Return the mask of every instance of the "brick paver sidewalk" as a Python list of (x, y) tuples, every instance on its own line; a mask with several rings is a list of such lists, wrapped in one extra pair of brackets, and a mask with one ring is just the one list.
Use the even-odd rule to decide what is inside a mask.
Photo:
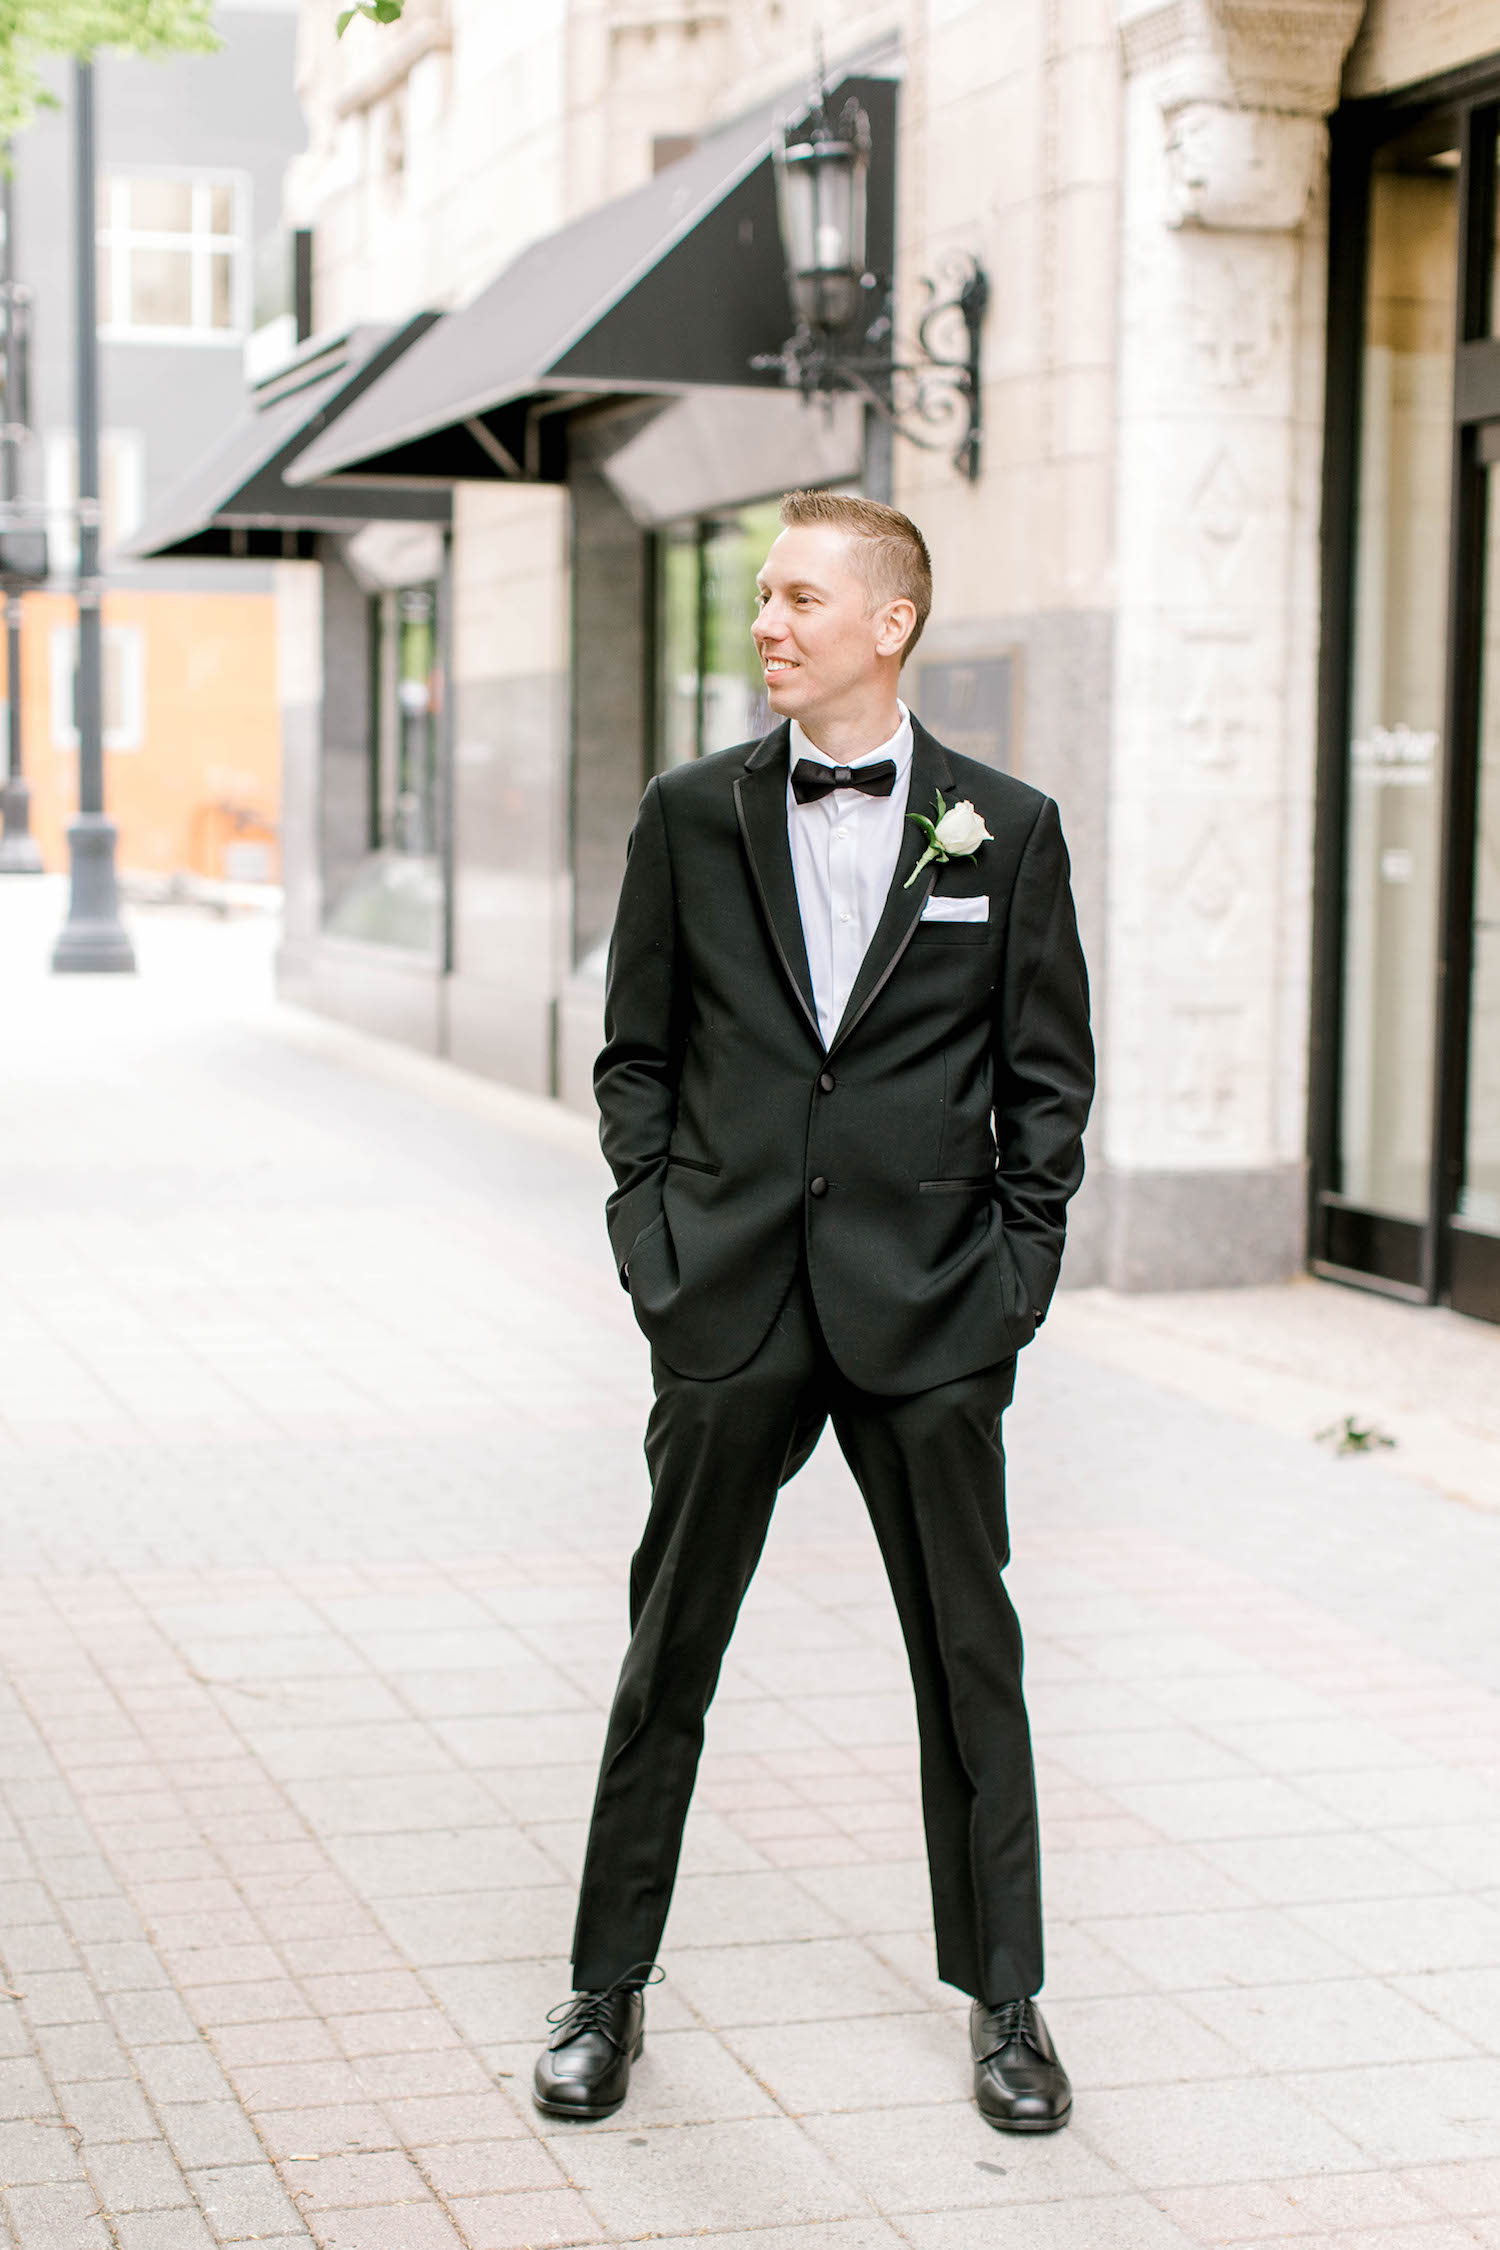
[(1014, 1531), (1044, 1803), (1051, 1965), (1046, 2006), (1078, 2085), (1073, 2128), (1041, 2143), (994, 2135), (968, 2106), (962, 2008), (933, 1981), (908, 1688), (871, 1536), (831, 1450), (787, 1491), (718, 1701), (647, 2050), (629, 2106), (605, 2128), (542, 2128), (524, 2083), (544, 2010), (564, 1993), (573, 1879), (623, 1623), (623, 1567), (642, 1508), (645, 1359), (603, 1245), (600, 1165), (586, 1124), (269, 1008), (264, 930), (157, 914), (143, 921), (141, 979), (48, 981), (39, 968), (57, 897), (25, 883), (0, 891), (0, 1559), (0, 2210), (20, 2250), (211, 2250), (216, 2243), (453, 2250), (687, 2237), (754, 2250), (1147, 2250), (1240, 2243), (1448, 2250), (1500, 2242), (1500, 1739), (1496, 1716), (1498, 1516), (1400, 1476), (1400, 1458), (1336, 1462), (1304, 1433), (1228, 1412), (1045, 1335), (1025, 1357), (1012, 1435)]

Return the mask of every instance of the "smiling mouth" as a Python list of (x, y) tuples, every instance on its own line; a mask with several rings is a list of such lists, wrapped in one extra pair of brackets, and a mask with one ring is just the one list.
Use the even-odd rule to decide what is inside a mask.
[(771, 657), (764, 657), (762, 661), (765, 674), (769, 677), (797, 667), (795, 661)]

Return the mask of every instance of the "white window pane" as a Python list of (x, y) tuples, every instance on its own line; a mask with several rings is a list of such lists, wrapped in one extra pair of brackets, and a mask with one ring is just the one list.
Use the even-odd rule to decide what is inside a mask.
[[(104, 625), (102, 633), (103, 745), (109, 751), (135, 751), (142, 746), (144, 731), (144, 642), (138, 627)], [(51, 630), (49, 645), (51, 736), (57, 750), (78, 749), (75, 696), (78, 647), (76, 628), (62, 625)]]
[(76, 436), (70, 429), (53, 429), (45, 434), (43, 456), (45, 501), (48, 513), (48, 546), (50, 570), (54, 576), (70, 577), (77, 565), (77, 523), (74, 511), (77, 495), (78, 462)]
[(110, 751), (133, 751), (141, 749), (144, 737), (144, 641), (139, 628), (128, 626), (105, 626), (103, 630), (103, 746)]
[(183, 180), (149, 179), (136, 178), (130, 182), (128, 223), (132, 231), (189, 234), (193, 231), (192, 182)]
[(116, 253), (102, 246), (97, 253), (97, 265), (96, 282), (98, 318), (103, 324), (110, 324), (114, 318), (114, 289), (116, 269)]
[(102, 546), (108, 553), (137, 528), (144, 513), (145, 449), (144, 434), (138, 430), (105, 430), (101, 442), (101, 462)]
[(130, 253), (129, 325), (140, 327), (188, 327), (192, 325), (192, 276), (190, 252), (185, 251), (134, 248)]
[(62, 750), (77, 748), (75, 714), (75, 672), (77, 657), (77, 638), (75, 629), (69, 625), (52, 628), (49, 638), (50, 731), (53, 747)]
[(234, 191), (231, 185), (217, 184), (211, 188), (211, 227), (214, 234), (224, 236), (231, 235), (235, 232)]
[(119, 637), (106, 632), (103, 642), (103, 725), (106, 738), (119, 736), (125, 731), (128, 721), (126, 683), (126, 652)]

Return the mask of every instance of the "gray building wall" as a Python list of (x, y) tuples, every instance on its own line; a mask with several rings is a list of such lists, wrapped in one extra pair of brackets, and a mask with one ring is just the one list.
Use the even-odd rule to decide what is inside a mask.
[[(255, 272), (289, 288), (290, 248), (281, 249), (282, 174), (307, 137), (294, 92), (296, 5), (219, 8), (219, 52), (151, 60), (107, 53), (95, 66), (98, 176), (141, 166), (241, 172), (248, 177)], [(39, 435), (27, 466), (27, 492), (44, 497), (44, 434), (74, 429), (74, 231), (72, 74), (63, 66), (50, 74), (61, 108), (43, 111), (17, 142), (14, 195), (17, 242), (16, 276), (34, 291), (33, 417)], [(102, 427), (141, 432), (144, 444), (144, 512), (149, 512), (247, 409), (242, 337), (220, 342), (103, 342), (100, 354)], [(271, 588), (269, 569), (225, 562), (126, 562), (108, 558), (109, 581), (139, 588), (251, 591)], [(283, 309), (261, 284), (257, 320)]]

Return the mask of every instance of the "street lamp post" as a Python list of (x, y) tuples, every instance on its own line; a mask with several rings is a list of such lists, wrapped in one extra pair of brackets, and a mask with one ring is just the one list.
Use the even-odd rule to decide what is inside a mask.
[(53, 950), (52, 967), (56, 972), (131, 972), (137, 966), (131, 942), (120, 920), (115, 862), (116, 829), (104, 812), (101, 592), (99, 572), (100, 505), (96, 267), (96, 207), (92, 63), (81, 57), (75, 62), (75, 144), (78, 476), (77, 669), (75, 680), (75, 725), (78, 738), (79, 810), (68, 828), (71, 879), (68, 917)]
[[(0, 874), (41, 872), (41, 850), (30, 831), (30, 791), (24, 775), (22, 680), (22, 582), (7, 572), (2, 577), (7, 647), (7, 698), (8, 736), (5, 777), (0, 786)], [(3, 263), (0, 267), (0, 317), (3, 321), (4, 377), (4, 425), (0, 432), (0, 516), (6, 515), (20, 493), (20, 451), (29, 421), (25, 391), (26, 348), (26, 298), (15, 276), (13, 180), (9, 163), (0, 174), (0, 226), (4, 226)]]

